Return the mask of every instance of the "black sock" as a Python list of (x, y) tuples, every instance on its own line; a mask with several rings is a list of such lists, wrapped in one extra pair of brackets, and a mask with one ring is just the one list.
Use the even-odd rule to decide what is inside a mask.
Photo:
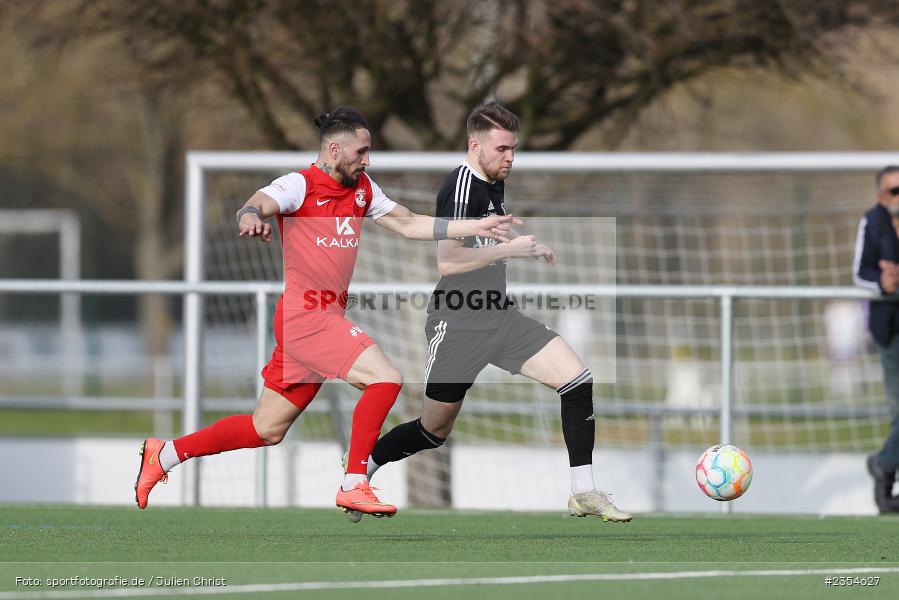
[(573, 467), (592, 464), (592, 455), (595, 437), (595, 423), (592, 393), (592, 375), (588, 369), (584, 369), (581, 373), (566, 384), (556, 389), (561, 397), (561, 415), (563, 435), (569, 454), (569, 465)]
[(406, 458), (422, 450), (437, 448), (444, 444), (446, 438), (441, 438), (425, 430), (420, 419), (417, 419), (397, 426), (383, 436), (379, 438), (371, 454), (372, 459), (379, 466)]

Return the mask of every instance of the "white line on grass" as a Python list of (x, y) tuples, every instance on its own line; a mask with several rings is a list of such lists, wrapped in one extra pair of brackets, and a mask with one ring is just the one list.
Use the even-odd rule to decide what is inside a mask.
[(410, 588), (427, 587), (484, 585), (514, 585), (602, 581), (661, 580), (725, 577), (785, 577), (818, 575), (837, 576), (869, 574), (899, 573), (899, 568), (842, 568), (791, 570), (724, 570), (667, 572), (583, 574), (437, 579), (302, 582), (239, 585), (223, 587), (129, 588), (95, 590), (89, 591), (75, 590), (40, 592), (0, 592), (0, 600), (36, 600), (88, 598), (147, 597), (268, 593), (323, 590)]

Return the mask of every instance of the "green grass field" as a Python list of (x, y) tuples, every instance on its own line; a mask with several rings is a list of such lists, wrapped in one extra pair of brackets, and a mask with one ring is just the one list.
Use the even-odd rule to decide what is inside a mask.
[[(152, 509), (0, 505), (0, 600), (16, 598), (182, 597), (239, 598), (298, 598), (432, 599), (577, 598), (812, 598), (858, 594), (868, 597), (899, 597), (899, 518), (829, 518), (734, 515), (659, 516), (642, 514), (626, 525), (545, 513), (495, 513), (404, 510), (394, 520), (366, 518), (354, 526), (335, 510), (174, 508)], [(49, 578), (113, 578), (143, 578), (143, 587), (90, 587), (71, 582), (51, 588)], [(826, 586), (825, 577), (849, 575), (853, 586)], [(16, 585), (16, 577), (41, 579), (42, 586)], [(196, 578), (224, 578), (224, 586), (206, 586)], [(860, 586), (873, 577), (880, 577), (878, 585)]]

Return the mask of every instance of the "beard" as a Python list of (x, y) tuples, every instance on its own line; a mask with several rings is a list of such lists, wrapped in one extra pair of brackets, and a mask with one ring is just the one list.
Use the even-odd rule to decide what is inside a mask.
[(478, 157), (478, 162), (481, 169), (488, 178), (494, 181), (504, 181), (508, 176), (511, 170), (503, 170), (502, 165), (495, 167), (491, 167), (484, 158), (483, 152), (481, 152)]
[(335, 172), (338, 174), (340, 183), (345, 187), (351, 188), (356, 187), (359, 177), (359, 173), (364, 172), (364, 169), (356, 173), (352, 173), (348, 171), (341, 165), (335, 166)]

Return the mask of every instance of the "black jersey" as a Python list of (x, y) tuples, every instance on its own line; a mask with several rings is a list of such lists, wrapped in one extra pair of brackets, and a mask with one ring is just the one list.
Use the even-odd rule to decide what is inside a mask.
[[(445, 320), (456, 329), (482, 329), (499, 327), (501, 311), (515, 308), (506, 294), (506, 269), (505, 260), (500, 260), (474, 271), (441, 277), (433, 293), (428, 306), (429, 319)], [(498, 181), (491, 184), (474, 173), (467, 163), (463, 163), (446, 178), (438, 193), (436, 216), (448, 219), (481, 218), (494, 214), (505, 215), (504, 200), (504, 182)], [(463, 238), (465, 247), (474, 248), (496, 245), (497, 240), (476, 236)]]

